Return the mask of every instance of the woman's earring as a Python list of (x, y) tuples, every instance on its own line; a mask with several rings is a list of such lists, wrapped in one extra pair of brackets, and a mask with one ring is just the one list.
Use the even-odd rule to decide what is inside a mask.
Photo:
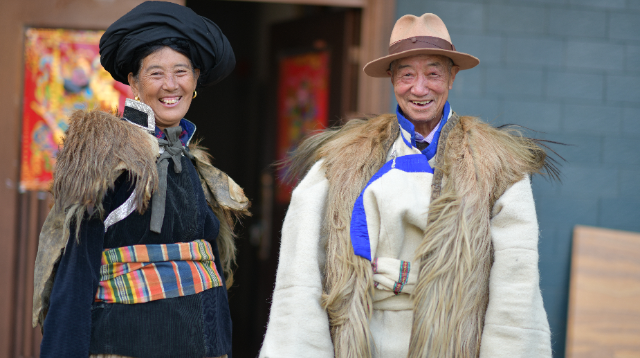
[(193, 98), (196, 98), (197, 96), (197, 91), (194, 90)]
[(140, 100), (141, 99), (137, 96), (136, 95), (134, 99), (139, 102)]

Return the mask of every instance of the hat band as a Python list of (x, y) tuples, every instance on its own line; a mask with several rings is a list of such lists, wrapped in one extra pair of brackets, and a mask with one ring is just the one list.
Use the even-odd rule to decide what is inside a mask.
[(456, 51), (455, 46), (451, 43), (443, 39), (438, 37), (426, 36), (416, 36), (401, 40), (393, 44), (389, 48), (389, 55), (391, 55), (402, 52), (410, 50), (419, 49), (430, 49), (428, 48)]

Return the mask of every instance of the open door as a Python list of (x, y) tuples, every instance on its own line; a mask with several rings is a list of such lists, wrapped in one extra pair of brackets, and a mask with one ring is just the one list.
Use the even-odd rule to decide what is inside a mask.
[[(359, 63), (357, 56), (360, 37), (360, 9), (343, 9), (339, 11), (330, 11), (290, 21), (275, 24), (271, 26), (270, 61), (271, 87), (269, 103), (269, 123), (265, 135), (265, 154), (271, 162), (284, 159), (287, 153), (296, 148), (302, 139), (314, 131), (342, 123), (356, 112)], [(283, 179), (287, 168), (271, 168), (262, 174), (262, 231), (258, 251), (260, 263), (259, 294), (257, 311), (259, 324), (266, 328), (278, 261), (281, 229), (294, 184), (288, 184)]]

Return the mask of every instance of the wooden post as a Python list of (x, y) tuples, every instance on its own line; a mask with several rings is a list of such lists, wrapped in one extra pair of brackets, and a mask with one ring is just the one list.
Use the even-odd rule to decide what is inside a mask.
[(358, 102), (358, 112), (365, 114), (378, 114), (387, 113), (390, 111), (391, 81), (387, 78), (373, 78), (366, 75), (362, 70), (365, 64), (373, 60), (388, 54), (389, 40), (390, 36), (395, 20), (395, 0), (367, 0), (363, 9), (362, 20), (360, 61), (360, 72)]

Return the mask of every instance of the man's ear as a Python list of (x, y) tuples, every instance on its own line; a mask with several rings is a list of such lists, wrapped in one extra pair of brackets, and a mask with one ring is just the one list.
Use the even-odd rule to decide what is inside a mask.
[(460, 67), (456, 65), (453, 65), (451, 69), (450, 76), (451, 76), (449, 84), (449, 90), (451, 90), (452, 89), (455, 78), (460, 69)]

